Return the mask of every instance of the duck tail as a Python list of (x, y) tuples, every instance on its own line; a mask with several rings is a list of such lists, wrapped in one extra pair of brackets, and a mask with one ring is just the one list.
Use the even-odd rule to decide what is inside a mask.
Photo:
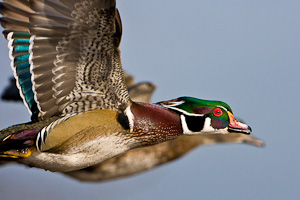
[(23, 125), (24, 124), (19, 124), (21, 125), (17, 125), (1, 130), (0, 133), (0, 160), (3, 158), (25, 158), (30, 156), (35, 150), (35, 143), (36, 137), (39, 131), (38, 129), (22, 129)]

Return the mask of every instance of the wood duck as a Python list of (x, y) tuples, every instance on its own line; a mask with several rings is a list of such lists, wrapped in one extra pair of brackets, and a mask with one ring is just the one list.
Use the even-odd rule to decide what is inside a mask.
[[(122, 154), (112, 158), (90, 167), (74, 171), (64, 173), (65, 175), (81, 181), (92, 182), (98, 182), (125, 177), (144, 172), (175, 160), (185, 155), (189, 152), (198, 147), (204, 145), (210, 145), (218, 143), (244, 143), (260, 147), (264, 146), (264, 142), (250, 135), (244, 134), (228, 133), (230, 134), (206, 134), (186, 135), (182, 135), (172, 140), (154, 145), (132, 149)], [(129, 89), (129, 96), (134, 101), (149, 103), (155, 87), (152, 83), (141, 83), (136, 85), (132, 85)], [(130, 77), (128, 73), (126, 77)], [(133, 81), (133, 77), (129, 80)]]
[(98, 164), (132, 149), (158, 144), (185, 135), (214, 134), (251, 134), (251, 128), (245, 124), (235, 120), (230, 107), (225, 102), (203, 100), (190, 97), (182, 97), (153, 104), (133, 102), (129, 97), (127, 88), (125, 84), (119, 49), (122, 31), (121, 21), (114, 0), (56, 0), (48, 1), (34, 0), (2, 1), (0, 9), (2, 16), (1, 21), (10, 51), (11, 64), (22, 99), (32, 115), (31, 122), (12, 126), (1, 131), (0, 138), (0, 156), (7, 159), (14, 159), (20, 163), (52, 171), (67, 172), (81, 169)]
[[(81, 181), (96, 182), (109, 180), (132, 175), (146, 171), (179, 158), (196, 148), (203, 145), (209, 145), (217, 143), (244, 143), (254, 145), (260, 147), (264, 145), (263, 141), (256, 138), (251, 135), (230, 133), (230, 134), (197, 135), (189, 136), (182, 135), (175, 139), (160, 143), (155, 145), (137, 148), (128, 151), (123, 154), (117, 156), (90, 167), (73, 171), (63, 173), (68, 176)], [(140, 102), (149, 103), (152, 95), (156, 87), (154, 84), (147, 82), (136, 84), (134, 82), (134, 78), (128, 74), (125, 73), (125, 81), (131, 99), (136, 102)], [(2, 95), (3, 99), (17, 101), (22, 100), (15, 85), (15, 81), (10, 83)], [(0, 164), (8, 164), (8, 162), (0, 162)]]

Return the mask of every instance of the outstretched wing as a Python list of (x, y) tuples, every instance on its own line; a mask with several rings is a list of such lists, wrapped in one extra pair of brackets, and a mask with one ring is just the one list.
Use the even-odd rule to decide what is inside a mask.
[(2, 15), (1, 24), (5, 29), (4, 34), (9, 41), (10, 53), (12, 65), (21, 95), (25, 103), (33, 114), (39, 113), (39, 117), (46, 118), (55, 115), (61, 115), (97, 109), (117, 109), (120, 104), (129, 102), (128, 92), (124, 82), (123, 72), (121, 64), (119, 47), (121, 38), (121, 21), (115, 6), (115, 0), (5, 0), (0, 6), (0, 10)]

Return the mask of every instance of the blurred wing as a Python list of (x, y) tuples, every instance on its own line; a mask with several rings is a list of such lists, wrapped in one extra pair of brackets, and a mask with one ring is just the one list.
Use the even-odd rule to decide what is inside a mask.
[(9, 84), (4, 90), (1, 95), (1, 99), (3, 100), (10, 101), (22, 101), (22, 98), (20, 96), (19, 91), (16, 85), (16, 82), (14, 77), (11, 77), (9, 80)]
[(156, 88), (156, 87), (153, 83), (147, 82), (141, 82), (143, 83), (136, 84), (130, 87), (127, 85), (129, 92), (130, 99), (134, 101), (135, 102), (145, 102), (149, 103), (153, 93)]
[(117, 109), (120, 104), (129, 102), (128, 92), (124, 83), (123, 72), (121, 64), (119, 46), (121, 38), (121, 21), (115, 6), (115, 0), (5, 0), (1, 5), (1, 24), (5, 29), (4, 34), (9, 41), (10, 53), (12, 61), (12, 66), (22, 98), (32, 113), (40, 113), (40, 117), (47, 118), (54, 115), (74, 113), (97, 109)]

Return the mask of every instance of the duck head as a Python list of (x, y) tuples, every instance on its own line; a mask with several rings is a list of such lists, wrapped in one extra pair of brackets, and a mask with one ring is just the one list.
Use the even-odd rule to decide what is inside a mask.
[(230, 106), (223, 102), (219, 101), (215, 101), (205, 100), (189, 97), (181, 97), (176, 99), (155, 103), (158, 105), (165, 108), (173, 111), (179, 114), (182, 124), (183, 134), (191, 135), (196, 134), (226, 134), (231, 132), (238, 133), (249, 134), (252, 132), (251, 127), (235, 119)]

